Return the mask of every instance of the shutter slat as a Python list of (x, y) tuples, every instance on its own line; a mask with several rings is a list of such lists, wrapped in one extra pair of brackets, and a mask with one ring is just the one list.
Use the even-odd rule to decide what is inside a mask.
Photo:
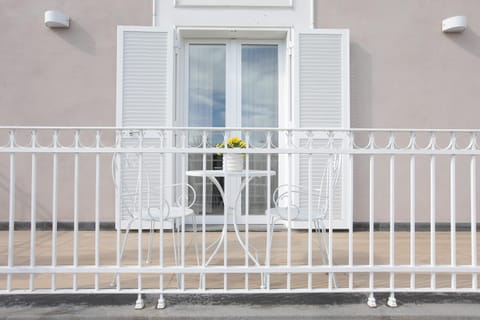
[[(144, 30), (132, 27), (118, 29), (120, 41), (118, 50), (119, 68), (118, 96), (119, 100), (117, 110), (121, 113), (117, 125), (124, 127), (168, 127), (172, 125), (170, 115), (173, 109), (169, 102), (172, 95), (172, 63), (173, 45), (171, 31)], [(125, 227), (129, 220), (123, 195), (135, 192), (138, 182), (138, 163), (134, 165), (124, 163), (119, 169), (120, 187), (116, 195), (118, 202), (117, 213), (121, 219), (121, 227)], [(143, 153), (143, 164), (144, 187), (145, 189), (147, 176), (151, 188), (159, 189), (161, 176), (166, 184), (171, 183), (171, 167), (169, 157), (164, 155), (164, 168), (160, 168), (160, 159), (159, 154)], [(121, 143), (123, 147), (129, 147), (138, 146), (138, 137), (122, 137)], [(143, 147), (159, 147), (161, 141), (157, 138), (143, 137)], [(150, 194), (150, 206), (159, 207), (159, 195)], [(147, 200), (148, 194), (144, 192), (143, 197), (144, 205)], [(125, 153), (121, 153), (118, 158), (129, 156)], [(138, 155), (133, 154), (132, 157), (136, 156), (138, 162)], [(148, 223), (143, 227), (149, 227)], [(167, 167), (167, 171), (162, 171)]]
[(299, 123), (300, 127), (342, 127), (342, 34), (305, 34), (301, 33), (299, 36), (299, 53), (298, 57), (299, 73)]
[(168, 81), (169, 53), (168, 42), (169, 36), (168, 32), (136, 31), (127, 31), (123, 32), (123, 59), (122, 82), (122, 126), (132, 126), (136, 127), (147, 126), (169, 126), (168, 119), (169, 106), (168, 105)]
[[(348, 35), (342, 32), (337, 33), (333, 32), (323, 33), (319, 30), (313, 30), (308, 32), (298, 34), (296, 62), (297, 68), (297, 109), (294, 110), (299, 128), (344, 128), (349, 122), (344, 117), (349, 114), (348, 110), (349, 106), (344, 84), (349, 79), (344, 79), (345, 64), (349, 62), (344, 51), (344, 40), (348, 45)], [(312, 155), (311, 178), (309, 174), (309, 155), (300, 155), (298, 164), (299, 168), (297, 180), (298, 184), (304, 186), (308, 185), (310, 179), (312, 179), (313, 188), (318, 188), (321, 183), (322, 175), (328, 163), (328, 155), (317, 155)], [(347, 220), (345, 202), (343, 198), (347, 187), (345, 183), (348, 179), (341, 175), (333, 193), (333, 200), (332, 217), (335, 226), (347, 227)], [(314, 138), (312, 142), (314, 147), (324, 147), (328, 141), (324, 139)], [(308, 198), (306, 194), (299, 198), (301, 207), (308, 208)], [(344, 141), (341, 139), (334, 141), (335, 147), (340, 147)], [(300, 138), (299, 144), (304, 145), (307, 141)], [(342, 164), (346, 166), (346, 160)]]

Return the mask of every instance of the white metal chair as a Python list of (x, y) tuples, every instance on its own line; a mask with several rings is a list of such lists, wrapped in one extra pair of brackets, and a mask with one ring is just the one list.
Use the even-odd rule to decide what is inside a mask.
[[(335, 189), (341, 174), (342, 164), (342, 155), (333, 155), (328, 158), (327, 163), (322, 173), (321, 180), (319, 187), (308, 191), (308, 187), (297, 185), (281, 185), (276, 188), (273, 194), (272, 199), (274, 203), (274, 207), (265, 212), (270, 215), (269, 227), (270, 225), (270, 237), (269, 246), (267, 249), (269, 257), (270, 256), (275, 224), (282, 224), (287, 228), (289, 223), (298, 221), (308, 223), (310, 218), (310, 220), (317, 235), (320, 246), (322, 261), (324, 265), (330, 261), (328, 243), (326, 236), (326, 221), (328, 221), (330, 212), (330, 204), (332, 203)], [(312, 203), (310, 210), (304, 205), (298, 205), (300, 198), (307, 199), (310, 195)], [(333, 283), (336, 288), (335, 276), (333, 274)], [(311, 212), (309, 218), (309, 211)]]
[[(130, 153), (114, 154), (112, 165), (112, 174), (115, 188), (119, 198), (121, 207), (128, 220), (125, 230), (125, 235), (121, 246), (120, 257), (120, 261), (123, 259), (125, 252), (129, 232), (133, 224), (142, 222), (142, 227), (144, 222), (150, 223), (150, 231), (148, 245), (146, 262), (151, 263), (151, 251), (154, 231), (157, 225), (162, 222), (170, 222), (172, 225), (173, 247), (175, 264), (178, 265), (181, 251), (181, 246), (177, 243), (176, 234), (178, 234), (182, 225), (182, 218), (191, 217), (194, 236), (194, 248), (197, 265), (199, 264), (198, 249), (196, 235), (197, 228), (195, 211), (191, 208), (196, 200), (196, 193), (193, 187), (188, 184), (176, 184), (157, 186), (152, 186), (151, 179), (147, 171), (142, 169), (140, 165), (141, 158), (136, 154)], [(129, 174), (134, 177), (135, 183), (122, 183), (120, 178), (123, 169), (123, 174)], [(174, 195), (179, 195), (170, 203), (167, 194)], [(114, 280), (112, 286), (116, 281)]]

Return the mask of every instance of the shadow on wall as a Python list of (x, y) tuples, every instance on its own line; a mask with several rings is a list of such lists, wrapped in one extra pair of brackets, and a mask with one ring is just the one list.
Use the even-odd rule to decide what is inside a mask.
[[(31, 199), (31, 190), (26, 190), (16, 184), (15, 189), (15, 221), (29, 221), (30, 217)], [(10, 180), (9, 176), (2, 173), (0, 173), (0, 192), (2, 201), (5, 201), (2, 207), (2, 211), (0, 217), (0, 221), (4, 222), (9, 220), (9, 206), (10, 184)], [(51, 213), (50, 209), (44, 206), (39, 202), (37, 202), (36, 207), (37, 221), (47, 221), (51, 219)]]
[(448, 33), (445, 34), (447, 38), (454, 42), (468, 52), (477, 57), (480, 57), (480, 37), (475, 31), (468, 27), (462, 34)]
[(58, 28), (59, 29), (52, 28), (51, 30), (66, 42), (84, 52), (91, 55), (95, 54), (96, 50), (96, 43), (94, 38), (90, 35), (88, 31), (75, 21), (70, 19), (70, 26), (68, 29), (64, 29)]
[(355, 128), (368, 127), (372, 127), (373, 125), (372, 86), (372, 64), (371, 55), (362, 47), (357, 43), (351, 41), (350, 48), (350, 80), (351, 108), (351, 127)]

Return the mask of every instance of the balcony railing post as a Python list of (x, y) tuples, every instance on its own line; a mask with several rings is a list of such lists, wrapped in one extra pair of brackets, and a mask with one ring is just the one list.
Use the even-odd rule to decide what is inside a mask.
[[(430, 138), (430, 147), (432, 151), (432, 154), (430, 158), (430, 264), (432, 268), (436, 266), (436, 158), (435, 153), (433, 153), (436, 149), (436, 136), (433, 131)], [(436, 289), (436, 273), (432, 271), (431, 276), (431, 289), (434, 290)]]
[[(389, 263), (392, 268), (395, 264), (395, 183), (395, 156), (393, 153), (390, 157), (390, 165), (389, 180), (390, 184), (389, 189), (390, 193), (389, 210), (390, 215), (389, 219), (390, 223), (389, 238), (389, 243), (390, 247), (389, 252)], [(391, 307), (396, 307), (396, 300), (394, 296), (395, 284), (395, 273), (390, 271), (390, 295), (388, 299), (387, 304)], [(391, 132), (389, 140), (389, 148), (393, 151), (396, 147), (396, 139), (395, 134)]]
[[(308, 188), (307, 186), (308, 194), (307, 200), (308, 202), (308, 244), (307, 242), (308, 250), (308, 266), (311, 267), (313, 266), (313, 251), (312, 247), (313, 247), (312, 217), (313, 203), (312, 195), (313, 191), (313, 174), (312, 170), (313, 162), (313, 154), (308, 152), (307, 158), (308, 162), (307, 167), (308, 165)], [(307, 146), (309, 150), (313, 150), (313, 132), (311, 131), (306, 132), (307, 140)], [(310, 271), (308, 274), (308, 288), (312, 288), (312, 274)]]
[[(53, 155), (52, 192), (52, 263), (52, 267), (55, 268), (57, 264), (57, 235), (58, 213), (58, 153), (54, 151)], [(59, 134), (59, 130), (55, 129), (53, 133), (53, 149), (57, 150), (59, 143), (58, 144)], [(56, 290), (56, 273), (52, 273), (52, 277), (51, 282), (52, 290)]]
[[(96, 151), (95, 156), (95, 265), (98, 269), (100, 265), (100, 198), (101, 200), (100, 193), (100, 153), (99, 153), (101, 145), (101, 134), (100, 130), (95, 130), (95, 147)], [(99, 274), (97, 271), (95, 274), (95, 282), (94, 284), (95, 290), (99, 290)]]
[[(478, 267), (477, 256), (477, 200), (477, 181), (476, 183), (477, 175), (477, 165), (476, 156), (472, 155), (470, 158), (470, 199), (471, 227), (471, 261), (472, 267)], [(477, 291), (478, 287), (478, 273), (472, 273), (472, 289)]]
[[(410, 157), (410, 264), (413, 268), (416, 264), (416, 259), (415, 255), (416, 249), (416, 239), (415, 235), (416, 229), (416, 159), (414, 153)], [(415, 152), (416, 142), (416, 136), (415, 132), (411, 132), (409, 145), (412, 151)], [(410, 283), (411, 288), (415, 288), (415, 272), (411, 272)]]
[[(142, 243), (143, 220), (144, 184), (144, 144), (145, 130), (141, 129), (138, 135), (138, 178), (138, 202), (137, 207), (138, 217), (137, 222), (138, 220), (137, 231), (138, 229), (137, 254), (137, 265), (140, 271), (143, 266)], [(137, 295), (137, 299), (135, 305), (135, 309), (144, 309), (144, 302), (142, 298), (141, 293), (143, 286), (142, 280), (143, 274), (140, 272), (137, 275), (137, 289), (139, 293)], [(147, 180), (147, 185), (150, 182)]]
[(8, 253), (8, 262), (9, 272), (7, 275), (7, 291), (10, 292), (12, 291), (12, 276), (11, 269), (13, 268), (15, 261), (14, 257), (15, 255), (15, 235), (15, 215), (16, 187), (16, 183), (15, 152), (13, 152), (15, 145), (15, 130), (9, 130), (9, 146), (12, 151), (10, 152), (9, 156), (10, 160), (9, 189), (9, 218)]
[(375, 206), (375, 157), (373, 153), (374, 148), (375, 144), (374, 132), (369, 132), (369, 141), (367, 146), (370, 150), (369, 163), (369, 266), (370, 270), (369, 277), (369, 288), (370, 294), (367, 302), (368, 306), (372, 307), (376, 307), (376, 301), (374, 295), (374, 279), (375, 275), (374, 271), (375, 255), (374, 236)]
[[(450, 221), (450, 237), (451, 259), (451, 265), (455, 267), (457, 263), (456, 260), (456, 157), (454, 153), (450, 159)], [(450, 148), (453, 153), (456, 148), (456, 138), (455, 133), (452, 133), (450, 140)], [(451, 273), (451, 284), (452, 288), (456, 289), (456, 273)]]
[[(36, 229), (37, 207), (37, 157), (36, 153), (37, 141), (37, 131), (32, 129), (31, 136), (31, 146), (32, 150), (31, 161), (31, 219), (30, 252), (30, 265), (32, 268), (35, 267), (36, 261)], [(29, 290), (33, 291), (35, 287), (35, 275), (32, 273), (30, 273)]]
[[(73, 234), (73, 264), (74, 268), (78, 268), (79, 246), (79, 241), (78, 243), (79, 235), (79, 164), (80, 134), (80, 130), (76, 129), (74, 133), (74, 147), (75, 151), (74, 156), (74, 171), (73, 173), (74, 177), (73, 212), (74, 227)], [(76, 292), (78, 288), (78, 274), (75, 272), (73, 275), (73, 288)]]

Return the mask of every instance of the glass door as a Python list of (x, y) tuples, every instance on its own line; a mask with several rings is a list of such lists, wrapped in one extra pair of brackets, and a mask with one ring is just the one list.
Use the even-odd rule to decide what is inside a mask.
[[(257, 127), (274, 128), (278, 127), (279, 82), (278, 44), (250, 44), (241, 44), (241, 69), (241, 127)], [(264, 213), (267, 206), (267, 178), (258, 178), (251, 181), (249, 188), (249, 200), (248, 215), (264, 217)], [(254, 170), (267, 170), (267, 155), (251, 154), (249, 158), (249, 169)], [(267, 132), (250, 133), (250, 145), (254, 148), (265, 148), (267, 141)], [(271, 193), (276, 188), (278, 180), (278, 157), (271, 155), (271, 167), (277, 174), (271, 178)], [(240, 210), (241, 214), (240, 221), (246, 215), (245, 203)], [(274, 145), (278, 145), (276, 133), (272, 137)], [(245, 189), (241, 199), (245, 199)]]
[[(226, 89), (227, 65), (226, 44), (189, 44), (188, 49), (188, 110), (187, 115), (189, 127), (226, 127)], [(206, 208), (207, 214), (216, 216), (223, 215), (224, 211), (223, 201), (216, 187), (209, 181), (207, 181), (206, 200)], [(190, 170), (203, 170), (203, 155), (198, 155), (189, 155), (188, 166)], [(206, 170), (221, 169), (221, 157), (216, 155), (207, 155)], [(200, 145), (202, 142), (202, 132), (196, 133), (189, 136), (189, 145)], [(223, 141), (223, 136), (221, 132), (217, 134), (211, 134), (207, 139), (212, 146)], [(189, 182), (197, 191), (202, 189), (202, 180), (197, 178), (189, 178)], [(203, 200), (202, 192), (198, 192), (197, 199), (198, 198), (196, 211), (201, 213)], [(223, 185), (225, 181), (218, 181)]]
[[(211, 42), (187, 42), (186, 59), (187, 66), (186, 115), (188, 127), (278, 127), (279, 97), (279, 43), (255, 43), (237, 40), (226, 40)], [(265, 223), (264, 212), (267, 205), (267, 178), (259, 178), (251, 181), (249, 185), (249, 205), (248, 209), (249, 223)], [(206, 208), (209, 223), (220, 223), (224, 213), (223, 202), (218, 191), (212, 184), (208, 182), (206, 193)], [(250, 170), (267, 170), (267, 157), (263, 155), (249, 155), (249, 166)], [(250, 144), (252, 148), (266, 147), (267, 131), (250, 133)], [(189, 155), (189, 170), (201, 170), (203, 163), (202, 155)], [(207, 155), (207, 169), (221, 169), (221, 158), (216, 155)], [(235, 192), (240, 189), (240, 179), (229, 178), (228, 181), (219, 181), (224, 186)], [(223, 141), (223, 131), (216, 134), (210, 134), (208, 141), (212, 146)], [(245, 203), (243, 202), (236, 211), (239, 224), (247, 222), (243, 219), (246, 211)], [(201, 132), (189, 136), (191, 145), (201, 144)], [(202, 190), (202, 180), (197, 178), (190, 178), (189, 182), (198, 190)], [(278, 173), (278, 157), (271, 156), (271, 169)], [(199, 191), (196, 211), (201, 212), (202, 195)], [(277, 186), (277, 175), (272, 179), (271, 192)], [(273, 143), (277, 145), (277, 138), (274, 134)], [(245, 189), (242, 194), (242, 199), (246, 198)]]

